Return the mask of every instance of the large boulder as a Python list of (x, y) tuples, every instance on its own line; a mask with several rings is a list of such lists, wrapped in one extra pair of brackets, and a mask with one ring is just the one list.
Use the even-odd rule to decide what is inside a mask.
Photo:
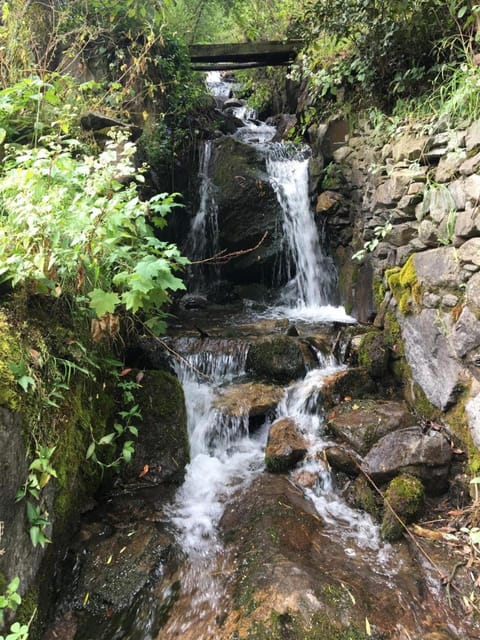
[(436, 309), (425, 309), (418, 315), (399, 316), (400, 323), (405, 350), (405, 355), (415, 381), (422, 389), (429, 401), (434, 405), (443, 410), (447, 408), (455, 400), (459, 387), (462, 369), (458, 361), (447, 336), (445, 328), (448, 318), (442, 322), (442, 316)]
[(259, 248), (223, 265), (222, 270), (224, 276), (239, 283), (254, 282), (272, 282), (274, 265), (281, 252), (281, 236), (280, 209), (276, 194), (266, 172), (266, 160), (259, 150), (252, 146), (230, 137), (223, 137), (216, 142), (214, 156), (213, 183), (216, 188), (216, 202), (218, 210), (219, 250), (230, 252), (247, 250), (255, 247), (266, 233), (266, 237)]
[(282, 383), (288, 383), (295, 379), (303, 377), (306, 373), (306, 366), (303, 351), (297, 339), (289, 336), (274, 336), (259, 340), (251, 345), (247, 356), (246, 365), (246, 369), (257, 377)]
[(418, 425), (387, 434), (374, 445), (364, 459), (364, 470), (375, 482), (385, 482), (402, 473), (409, 473), (421, 479), (427, 490), (433, 493), (440, 493), (446, 489), (452, 452), (450, 444), (446, 437), (439, 431), (433, 430), (426, 433)]
[(307, 443), (297, 426), (294, 420), (290, 418), (283, 418), (278, 420), (270, 427), (267, 444), (265, 452), (265, 461), (267, 469), (272, 472), (280, 472), (287, 471), (294, 467), (306, 454), (307, 450)]
[(404, 402), (388, 401), (360, 401), (344, 403), (335, 408), (327, 418), (328, 429), (337, 437), (346, 442), (356, 451), (361, 454), (366, 454), (373, 445), (384, 436), (396, 430), (415, 425), (414, 419)]
[(273, 410), (284, 395), (284, 390), (282, 387), (260, 383), (244, 383), (242, 384), (230, 385), (220, 390), (219, 396), (214, 400), (214, 406), (219, 409), (226, 415), (234, 417), (247, 416), (250, 418), (264, 418), (267, 414)]
[(143, 418), (138, 424), (138, 437), (135, 443), (135, 452), (132, 462), (124, 473), (129, 477), (137, 477), (148, 466), (148, 480), (155, 482), (177, 482), (183, 479), (185, 466), (189, 461), (189, 448), (186, 411), (183, 390), (177, 378), (167, 372), (152, 370), (144, 372), (141, 382), (141, 387), (136, 393), (135, 398), (138, 404)]

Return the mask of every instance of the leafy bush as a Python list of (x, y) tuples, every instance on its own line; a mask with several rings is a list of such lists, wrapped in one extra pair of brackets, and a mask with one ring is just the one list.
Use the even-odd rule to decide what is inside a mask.
[(70, 296), (82, 308), (90, 307), (99, 317), (123, 308), (134, 313), (140, 310), (153, 314), (148, 323), (158, 331), (162, 328), (160, 307), (168, 300), (168, 292), (184, 288), (183, 282), (173, 274), (188, 261), (179, 254), (177, 247), (159, 240), (155, 235), (154, 228), (161, 228), (166, 224), (165, 215), (176, 205), (172, 195), (160, 194), (143, 203), (139, 198), (138, 183), (143, 177), (136, 174), (132, 161), (135, 148), (130, 142), (116, 140), (109, 143), (98, 158), (78, 154), (78, 144), (73, 140), (64, 145), (54, 142), (42, 148), (13, 150), (6, 161), (4, 175), (0, 181), (0, 279), (15, 286), (22, 285), (31, 291), (56, 296)]
[(322, 69), (310, 69), (322, 76), (320, 91), (322, 95), (336, 92), (331, 88), (349, 84), (361, 90), (383, 106), (392, 107), (394, 100), (400, 96), (423, 91), (434, 79), (442, 62), (463, 59), (474, 37), (475, 27), (474, 22), (479, 5), (473, 5), (470, 0), (382, 0), (311, 0), (296, 31), (314, 47), (318, 40), (327, 36), (340, 43), (341, 54), (324, 64)]

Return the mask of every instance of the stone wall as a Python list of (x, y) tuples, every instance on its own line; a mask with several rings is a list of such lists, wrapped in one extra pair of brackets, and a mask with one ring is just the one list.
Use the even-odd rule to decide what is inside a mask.
[[(428, 401), (429, 409), (468, 425), (474, 442), (480, 445), (480, 120), (463, 130), (452, 130), (444, 119), (396, 128), (387, 140), (384, 133), (364, 126), (350, 134), (338, 119), (309, 131), (316, 158), (314, 166), (325, 162), (326, 168), (320, 178), (312, 171), (312, 194), (316, 199), (319, 222), (327, 218), (331, 244), (339, 270), (342, 299), (348, 310), (361, 321), (372, 321), (378, 326), (385, 326), (390, 334), (391, 358), (405, 361), (401, 370), (406, 393)], [(360, 262), (351, 256), (371, 243)], [(395, 344), (396, 331), (402, 339)], [(383, 237), (387, 224), (392, 229)]]

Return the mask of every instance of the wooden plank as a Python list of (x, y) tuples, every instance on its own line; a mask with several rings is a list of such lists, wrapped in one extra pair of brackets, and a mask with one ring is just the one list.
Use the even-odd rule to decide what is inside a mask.
[(290, 61), (294, 60), (301, 46), (301, 42), (297, 41), (286, 42), (269, 41), (267, 42), (233, 43), (225, 44), (192, 45), (189, 47), (192, 64), (199, 63), (245, 63), (254, 62), (268, 64), (285, 64)]

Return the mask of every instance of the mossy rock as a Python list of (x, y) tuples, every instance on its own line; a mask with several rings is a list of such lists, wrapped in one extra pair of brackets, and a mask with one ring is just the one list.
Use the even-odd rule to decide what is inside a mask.
[(124, 472), (127, 478), (136, 477), (148, 465), (148, 477), (150, 481), (159, 482), (179, 482), (183, 479), (185, 467), (189, 461), (189, 446), (185, 402), (183, 390), (177, 378), (164, 371), (149, 370), (145, 371), (141, 383), (141, 388), (135, 392), (135, 399), (139, 406), (143, 418), (137, 425), (139, 433), (135, 446), (135, 452), (132, 462)]
[(10, 409), (18, 409), (20, 403), (20, 399), (18, 393), (20, 389), (16, 383), (15, 378), (9, 366), (10, 363), (17, 363), (23, 358), (19, 344), (19, 338), (16, 334), (15, 330), (10, 326), (4, 313), (0, 310), (0, 406)]
[(354, 482), (351, 490), (349, 494), (349, 501), (354, 507), (359, 508), (372, 515), (375, 519), (379, 519), (381, 511), (381, 502), (378, 494), (370, 483), (366, 479), (364, 476), (358, 476)]
[(371, 376), (377, 380), (384, 380), (387, 374), (387, 370), (389, 357), (389, 352), (385, 340), (383, 332), (377, 331), (372, 331), (363, 335), (359, 341), (357, 356), (359, 366), (366, 368)]
[(270, 380), (281, 383), (288, 383), (295, 379), (305, 376), (306, 372), (306, 366), (303, 351), (297, 339), (287, 336), (273, 336), (259, 341), (251, 345), (247, 356), (246, 365), (247, 370), (256, 377), (262, 379)]
[(385, 276), (389, 287), (397, 301), (400, 312), (405, 315), (409, 313), (413, 312), (414, 308), (420, 306), (422, 298), (422, 288), (417, 276), (415, 269), (414, 258), (415, 254), (412, 254), (408, 259), (402, 268), (395, 267), (386, 271)]
[(415, 520), (422, 512), (424, 504), (424, 488), (422, 482), (417, 478), (408, 474), (403, 474), (391, 480), (385, 493), (385, 499), (386, 505), (381, 527), (381, 534), (383, 538), (388, 541), (394, 541), (402, 537), (403, 531), (403, 527), (398, 518), (400, 518), (406, 525)]

